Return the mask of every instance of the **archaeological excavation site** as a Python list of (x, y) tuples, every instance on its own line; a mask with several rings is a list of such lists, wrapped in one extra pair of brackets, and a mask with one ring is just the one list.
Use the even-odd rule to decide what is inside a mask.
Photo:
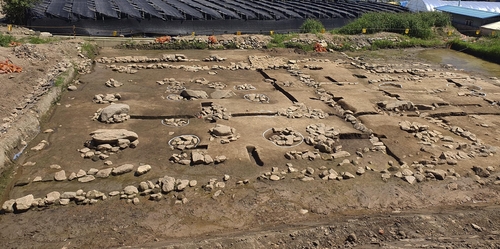
[[(223, 50), (134, 50), (102, 46), (95, 58), (87, 58), (82, 52), (83, 41), (75, 39), (44, 45), (21, 45), (14, 48), (1, 48), (2, 54), (23, 71), (0, 74), (3, 89), (1, 130), (3, 183), (0, 220), (2, 248), (421, 248), (498, 248), (500, 244), (499, 206), (500, 168), (498, 151), (500, 132), (500, 81), (495, 74), (498, 65), (490, 64), (490, 72), (479, 73), (462, 69), (452, 62), (442, 63), (419, 57), (423, 52), (433, 56), (444, 51), (416, 49), (370, 52), (306, 52), (295, 49), (252, 49), (260, 38), (248, 36), (245, 49)], [(453, 57), (465, 61), (471, 58)]]

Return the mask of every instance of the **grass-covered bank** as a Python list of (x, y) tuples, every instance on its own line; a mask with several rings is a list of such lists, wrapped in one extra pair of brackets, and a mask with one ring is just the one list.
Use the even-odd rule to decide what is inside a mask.
[(485, 60), (499, 64), (500, 64), (500, 39), (497, 37), (489, 37), (487, 38), (482, 38), (477, 40), (471, 41), (456, 39), (452, 40), (448, 43), (451, 48), (458, 51), (466, 53)]
[(20, 44), (28, 43), (33, 44), (45, 44), (59, 41), (61, 40), (60, 38), (52, 37), (46, 37), (46, 38), (35, 36), (31, 36), (19, 38), (6, 34), (0, 34), (0, 46), (3, 47), (16, 46)]
[(359, 18), (340, 28), (332, 31), (332, 32), (340, 34), (351, 35), (363, 33), (370, 34), (381, 32), (388, 32), (401, 34), (405, 34), (411, 37), (423, 39), (431, 39), (438, 36), (436, 29), (445, 28), (451, 25), (450, 15), (440, 12), (422, 12), (418, 13), (368, 13), (364, 14)]

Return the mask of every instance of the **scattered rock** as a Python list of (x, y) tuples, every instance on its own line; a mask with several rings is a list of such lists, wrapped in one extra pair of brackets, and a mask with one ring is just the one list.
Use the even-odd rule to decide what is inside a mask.
[(63, 170), (56, 172), (54, 178), (57, 181), (62, 181), (67, 180), (66, 174), (64, 170)]
[(135, 173), (136, 176), (139, 176), (145, 174), (151, 170), (151, 166), (149, 165), (142, 165), (138, 167)]

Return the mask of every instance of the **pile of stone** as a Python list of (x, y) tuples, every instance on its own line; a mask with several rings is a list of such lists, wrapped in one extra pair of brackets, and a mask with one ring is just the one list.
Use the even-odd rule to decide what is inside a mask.
[(64, 205), (68, 205), (72, 200), (77, 204), (83, 205), (86, 204), (94, 204), (101, 200), (106, 200), (107, 196), (103, 193), (97, 190), (93, 190), (86, 192), (80, 189), (75, 192), (65, 192), (61, 193), (57, 191), (50, 192), (43, 198), (35, 198), (32, 194), (22, 197), (15, 199), (11, 199), (5, 202), (2, 206), (2, 210), (7, 213), (16, 212), (23, 212), (28, 210), (32, 208), (40, 208), (55, 204)]
[(267, 56), (249, 56), (248, 58), (250, 63), (253, 68), (260, 69), (274, 69), (287, 68), (289, 67), (287, 63), (285, 62), (284, 58), (271, 56), (269, 55), (265, 55)]
[(240, 36), (234, 36), (232, 40), (220, 40), (219, 43), (225, 47), (235, 47), (239, 49), (257, 49), (264, 48), (268, 43), (270, 39), (266, 36), (261, 37), (257, 36), (247, 36), (244, 35)]
[(43, 61), (47, 60), (47, 59), (46, 55), (37, 48), (36, 45), (32, 44), (21, 44), (23, 45), (13, 47), (13, 52), (16, 57), (30, 60), (34, 60)]
[[(226, 183), (230, 178), (230, 176), (229, 175), (225, 175), (222, 179), (222, 181), (219, 181), (219, 180), (215, 178), (211, 178), (206, 184), (201, 187), (206, 191), (210, 192), (217, 188), (225, 188), (226, 184)], [(219, 194), (213, 195), (216, 197), (220, 194), (220, 190), (218, 190)]]
[(203, 118), (208, 121), (214, 121), (223, 119), (225, 120), (229, 120), (231, 116), (231, 115), (227, 110), (227, 109), (220, 105), (218, 105), (214, 103), (213, 103), (209, 106), (203, 106), (201, 111), (199, 115)]
[(314, 124), (306, 126), (306, 130), (310, 135), (304, 139), (305, 143), (312, 146), (320, 151), (320, 152), (327, 153), (337, 152), (340, 151), (340, 148), (336, 149), (335, 145), (337, 141), (338, 143), (340, 131), (334, 128), (335, 127), (328, 126), (322, 123), (317, 123), (319, 124)]
[(409, 121), (400, 121), (399, 124), (401, 130), (406, 131), (412, 133), (420, 132), (422, 131), (426, 131), (430, 128), (429, 127), (428, 125), (423, 125), (417, 122), (413, 122), (413, 123)]
[(105, 66), (113, 71), (121, 73), (134, 74), (135, 74), (139, 71), (131, 66), (124, 66), (110, 65)]
[(129, 113), (130, 109), (130, 107), (126, 104), (112, 104), (108, 106), (107, 107), (98, 109), (94, 114), (92, 118), (92, 120), (97, 120), (108, 124), (113, 123), (120, 123), (125, 121), (129, 119), (130, 117)]
[(182, 135), (172, 138), (168, 143), (172, 148), (173, 149), (183, 150), (188, 149), (195, 149), (200, 142), (200, 138), (195, 135)]
[(401, 179), (411, 184), (418, 182), (426, 181), (427, 179), (432, 180), (443, 180), (447, 179), (452, 180), (456, 180), (461, 177), (453, 168), (446, 170), (436, 168), (438, 163), (435, 161), (421, 160), (423, 161), (415, 161), (409, 166), (406, 164), (402, 164), (400, 168), (392, 166), (390, 167), (398, 170), (393, 174), (391, 174), (390, 169), (381, 171), (381, 176), (384, 181), (386, 181), (393, 176)]
[(417, 110), (416, 106), (410, 101), (402, 101), (398, 100), (393, 102), (385, 101), (377, 102), (377, 105), (381, 108), (387, 111), (397, 111), (395, 112), (404, 111), (413, 111)]
[[(44, 182), (52, 180), (59, 181), (70, 181), (77, 180), (78, 182), (85, 183), (93, 181), (98, 178), (107, 178), (110, 176), (116, 176), (128, 173), (134, 171), (134, 165), (130, 164), (124, 164), (117, 167), (112, 167), (101, 169), (92, 168), (86, 171), (81, 169), (77, 172), (73, 172), (68, 176), (66, 176), (66, 172), (63, 170), (56, 172), (53, 178), (43, 178), (40, 176), (35, 177), (32, 182)], [(135, 176), (139, 176), (145, 174), (150, 171), (152, 167), (149, 165), (141, 165), (137, 167), (135, 172)], [(94, 156), (104, 155), (106, 154), (99, 154), (94, 154)], [(107, 161), (108, 165), (112, 161)]]
[(95, 61), (98, 61), (96, 62), (109, 64), (110, 63), (139, 63), (154, 62), (158, 62), (161, 60), (158, 58), (152, 58), (145, 56), (120, 56), (118, 57), (110, 57), (112, 58), (104, 57), (100, 58)]
[(306, 68), (310, 70), (322, 70), (323, 68), (323, 67), (318, 65), (312, 64), (307, 64), (303, 66), (305, 67), (303, 68)]
[(399, 123), (400, 129), (414, 134), (414, 138), (415, 137), (420, 140), (422, 145), (430, 145), (437, 142), (441, 141), (446, 142), (452, 142), (455, 140), (449, 136), (443, 136), (442, 133), (436, 130), (429, 130), (429, 126), (420, 124), (417, 122), (403, 121)]
[(252, 102), (269, 103), (269, 97), (267, 95), (263, 94), (245, 94), (244, 97), (247, 100)]
[(215, 138), (220, 138), (220, 143), (222, 144), (226, 144), (236, 140), (241, 136), (238, 134), (236, 134), (236, 129), (225, 125), (217, 124), (217, 125), (209, 130), (210, 134), (212, 135), (211, 140)]
[(174, 65), (166, 63), (154, 63), (145, 65), (141, 64), (131, 64), (124, 66), (118, 66), (113, 64), (105, 66), (113, 71), (116, 71), (122, 73), (131, 73), (131, 74), (135, 73), (139, 70), (144, 69), (178, 69), (183, 70), (188, 72), (209, 71), (210, 67), (206, 66), (196, 65)]
[(119, 87), (123, 85), (123, 83), (121, 83), (112, 78), (109, 79), (109, 80), (105, 82), (105, 85), (108, 87), (115, 87), (113, 88)]
[(241, 85), (237, 85), (234, 87), (236, 91), (237, 90), (256, 90), (256, 89), (253, 85), (249, 84), (243, 84)]
[(109, 64), (110, 63), (147, 63), (164, 61), (167, 62), (178, 62), (195, 61), (199, 61), (197, 60), (190, 60), (183, 54), (163, 54), (161, 58), (142, 56), (127, 56), (113, 57), (109, 58), (107, 57), (103, 57), (99, 59), (98, 58), (96, 62)]
[(273, 127), (265, 133), (265, 135), (269, 141), (273, 142), (275, 145), (282, 146), (294, 146), (299, 144), (303, 141), (303, 137), (300, 133), (295, 131), (291, 128), (287, 127), (288, 128), (279, 128)]
[(321, 88), (316, 89), (316, 93), (319, 97), (319, 101), (320, 100), (332, 107), (335, 112), (336, 112), (338, 116), (343, 117), (345, 121), (347, 121), (351, 123), (355, 129), (365, 133), (372, 134), (372, 130), (367, 128), (361, 121), (354, 116), (352, 111), (348, 110), (346, 110), (339, 104), (334, 100), (334, 94), (331, 92)]
[[(240, 62), (236, 63), (232, 62), (231, 61), (230, 66), (226, 67), (225, 69), (234, 71), (235, 70), (249, 70), (253, 68), (249, 63), (245, 62)], [(219, 67), (220, 68), (221, 68), (220, 64)]]
[(215, 89), (219, 89), (220, 90), (225, 88), (226, 86), (227, 88), (227, 84), (220, 82), (210, 82), (209, 84), (208, 82), (208, 87)]
[(351, 123), (355, 129), (366, 133), (372, 133), (372, 131), (365, 126), (362, 122), (353, 115), (351, 111), (345, 111), (344, 116), (344, 120), (345, 120)]
[(185, 89), (185, 83), (183, 82), (178, 81), (173, 78), (164, 78), (163, 80), (155, 82), (159, 85), (166, 85), (167, 87), (166, 93), (176, 93)]
[(292, 106), (286, 109), (282, 109), (278, 111), (278, 114), (282, 116), (286, 116), (288, 118), (302, 118), (302, 117), (314, 119), (323, 119), (329, 116), (328, 113), (323, 112), (323, 110), (319, 109), (311, 109), (308, 107), (303, 103), (296, 103)]
[(372, 146), (370, 149), (370, 150), (375, 151), (379, 151), (384, 153), (385, 155), (386, 153), (386, 147), (384, 143), (377, 137), (373, 134), (371, 134), (369, 138), (370, 142), (371, 142)]
[(87, 58), (83, 58), (85, 59), (81, 59), (75, 62), (75, 64), (78, 74), (90, 74), (92, 69), (92, 60)]
[(189, 124), (189, 119), (183, 118), (166, 118), (168, 119), (163, 119), (162, 122), (165, 125), (175, 127), (180, 127), (185, 126)]
[(217, 164), (225, 162), (227, 159), (227, 157), (222, 155), (217, 156), (214, 158), (208, 154), (204, 152), (200, 151), (192, 151), (190, 155), (186, 153), (176, 154), (175, 153), (168, 159), (172, 163), (177, 163), (183, 165), (202, 165), (200, 164), (208, 165), (213, 163)]
[(162, 61), (171, 62), (182, 62), (195, 61), (199, 61), (197, 60), (191, 60), (187, 58), (188, 57), (183, 54), (163, 54), (161, 59)]
[[(278, 167), (272, 167), (271, 171), (269, 172), (265, 172), (258, 177), (256, 178), (259, 180), (263, 180), (265, 179), (273, 181), (277, 181), (285, 179), (287, 172), (283, 170), (281, 172)], [(296, 169), (293, 170), (297, 171)]]
[(307, 150), (303, 151), (290, 151), (286, 153), (285, 154), (285, 158), (289, 160), (296, 159), (300, 159), (309, 160), (311, 161), (321, 157), (321, 155), (316, 151), (310, 151)]
[(99, 104), (108, 104), (114, 102), (115, 102), (121, 99), (121, 95), (118, 93), (113, 93), (109, 94), (105, 94), (107, 95), (102, 94), (98, 94), (93, 97), (93, 102)]
[(203, 59), (203, 61), (210, 62), (208, 61), (213, 61), (218, 62), (225, 61), (226, 59), (226, 58), (221, 57), (217, 55), (212, 55), (208, 57)]
[(85, 143), (85, 148), (80, 149), (78, 150), (83, 158), (90, 158), (94, 160), (104, 160), (108, 158), (110, 153), (116, 153), (127, 148), (136, 148), (139, 142), (138, 135), (134, 132), (123, 129), (100, 129), (94, 131), (90, 133), (91, 139)]
[(320, 82), (315, 81), (310, 75), (305, 74), (301, 71), (294, 69), (289, 69), (288, 72), (293, 76), (297, 77), (299, 80), (301, 82), (307, 86), (316, 88), (320, 87), (322, 83)]
[(456, 126), (452, 126), (448, 129), (452, 132), (457, 135), (465, 138), (471, 141), (475, 142), (478, 140), (475, 134), (471, 133), (471, 132), (464, 129), (460, 127)]
[(206, 85), (211, 82), (209, 81), (205, 78), (201, 77), (203, 78), (200, 78), (192, 80), (192, 82), (203, 85)]

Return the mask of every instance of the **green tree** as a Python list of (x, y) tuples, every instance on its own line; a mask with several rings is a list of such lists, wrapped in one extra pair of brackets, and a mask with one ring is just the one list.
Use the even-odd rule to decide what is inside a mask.
[(306, 19), (300, 28), (301, 32), (304, 33), (314, 33), (316, 34), (321, 32), (324, 28), (323, 24), (318, 20), (312, 19)]
[(2, 10), (0, 11), (4, 14), (5, 14), (8, 21), (14, 24), (25, 24), (27, 23), (26, 16), (28, 10), (37, 3), (42, 0), (2, 0), (1, 3)]

